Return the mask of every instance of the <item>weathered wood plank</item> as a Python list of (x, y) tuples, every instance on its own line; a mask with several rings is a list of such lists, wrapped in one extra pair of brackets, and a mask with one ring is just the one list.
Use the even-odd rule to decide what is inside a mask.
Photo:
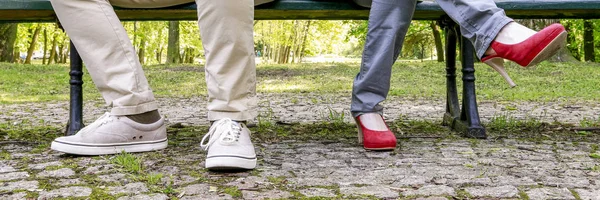
[[(330, 20), (353, 19), (368, 19), (368, 9), (356, 5), (350, 0), (278, 0), (272, 3), (256, 7), (255, 18), (259, 20), (270, 19), (317, 19)], [(600, 18), (600, 0), (497, 0), (497, 5), (506, 10), (507, 15), (516, 18)], [(0, 21), (56, 21), (52, 8), (48, 0), (0, 0)], [(167, 8), (151, 9), (127, 9), (117, 8), (117, 13), (122, 20), (196, 20), (195, 3)], [(438, 19), (445, 14), (435, 2), (425, 1), (418, 4), (414, 19)]]

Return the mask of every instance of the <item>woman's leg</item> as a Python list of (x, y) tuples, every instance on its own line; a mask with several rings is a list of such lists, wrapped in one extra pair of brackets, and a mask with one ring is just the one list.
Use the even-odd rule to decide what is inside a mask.
[(513, 21), (511, 18), (507, 17), (503, 9), (497, 7), (493, 0), (437, 0), (437, 2), (442, 8), (460, 27), (461, 32), (464, 37), (471, 41), (475, 48), (478, 57), (482, 58), (492, 42), (504, 26)]
[(416, 0), (374, 0), (372, 4), (369, 20), (368, 31), (362, 59), (361, 69), (354, 81), (352, 96), (351, 111), (354, 117), (356, 117), (364, 113), (382, 113), (383, 108), (378, 104), (386, 99), (389, 90), (391, 70), (393, 64), (400, 53), (404, 39), (410, 25), (416, 5)]
[(559, 24), (553, 24), (538, 32), (532, 30), (515, 22), (506, 16), (503, 9), (498, 8), (493, 0), (439, 0), (437, 1), (442, 8), (460, 27), (462, 35), (472, 42), (475, 48), (477, 56), (485, 63), (492, 67), (502, 75), (512, 88), (516, 85), (505, 71), (503, 65), (505, 58), (525, 67), (535, 65), (540, 62), (547, 59), (553, 55), (564, 45), (567, 34), (563, 26)]

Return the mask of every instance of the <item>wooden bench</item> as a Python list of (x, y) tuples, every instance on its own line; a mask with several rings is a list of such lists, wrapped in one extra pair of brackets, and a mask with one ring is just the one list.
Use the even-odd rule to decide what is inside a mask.
[[(446, 37), (447, 103), (443, 123), (462, 133), (467, 137), (480, 138), (486, 138), (485, 128), (481, 125), (476, 102), (473, 47), (467, 40), (463, 40), (455, 24), (450, 20), (436, 3), (431, 1), (419, 2), (414, 16), (414, 20), (439, 20), (443, 26)], [(369, 10), (354, 3), (350, 0), (276, 0), (275, 2), (263, 5), (257, 6), (255, 12), (255, 19), (260, 20), (283, 19), (309, 19), (330, 20), (367, 19)], [(553, 18), (557, 19), (576, 18), (581, 19), (600, 18), (600, 0), (497, 0), (497, 5), (505, 10), (508, 16), (521, 19), (538, 18), (548, 19)], [(49, 0), (0, 0), (0, 22), (53, 22), (57, 21)], [(129, 9), (117, 8), (116, 12), (122, 20), (196, 20), (196, 5), (192, 3), (168, 8), (152, 9)], [(76, 50), (72, 45), (71, 60), (71, 98), (70, 117), (67, 134), (73, 134), (83, 127), (82, 118), (82, 62)], [(456, 84), (456, 48), (459, 41), (463, 77), (462, 106), (459, 105), (458, 92)]]

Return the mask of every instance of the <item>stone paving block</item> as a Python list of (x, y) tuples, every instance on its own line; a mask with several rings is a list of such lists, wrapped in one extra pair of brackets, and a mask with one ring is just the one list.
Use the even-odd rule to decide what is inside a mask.
[(9, 200), (21, 200), (26, 199), (27, 193), (25, 192), (21, 192), (17, 193), (9, 195), (0, 195), (0, 199)]
[(542, 188), (538, 188), (532, 189), (526, 192), (526, 193), (530, 199), (531, 200), (574, 200), (575, 198), (570, 191), (566, 188), (555, 188), (546, 187)]
[(416, 200), (448, 200), (448, 198), (444, 197), (420, 197), (418, 198), (414, 199)]
[(63, 164), (59, 161), (55, 161), (51, 162), (36, 164), (32, 164), (28, 165), (29, 170), (30, 169), (37, 170), (41, 170), (46, 168), (50, 166), (60, 166)]
[(307, 197), (335, 197), (336, 195), (334, 191), (330, 189), (320, 188), (306, 188), (308, 189), (303, 189), (299, 191), (299, 192)]
[(365, 151), (365, 156), (369, 159), (382, 159), (394, 157), (392, 156), (392, 152), (388, 151), (367, 151), (366, 153)]
[(109, 174), (103, 175), (98, 176), (99, 179), (105, 182), (116, 182), (127, 181), (127, 175), (122, 173), (117, 173), (113, 174)]
[(61, 168), (61, 169), (49, 171), (43, 171), (37, 174), (37, 176), (42, 177), (61, 178), (65, 178), (70, 177), (75, 175), (75, 173), (72, 169), (68, 168)]
[(514, 198), (519, 197), (518, 194), (519, 192), (517, 188), (511, 185), (504, 185), (506, 186), (492, 187), (471, 187), (465, 188), (465, 191), (470, 194), (474, 197), (485, 197), (504, 198)]
[(227, 194), (215, 194), (207, 196), (205, 195), (187, 196), (180, 198), (180, 200), (231, 200), (233, 199), (231, 195)]
[(124, 186), (120, 186), (110, 187), (108, 188), (109, 192), (107, 193), (114, 195), (122, 193), (127, 194), (138, 194), (148, 192), (148, 189), (145, 184), (140, 182), (135, 182), (137, 183), (130, 183)]
[(83, 182), (82, 180), (78, 178), (73, 178), (75, 179), (62, 179), (58, 180), (57, 185), (62, 186), (73, 185), (82, 184)]
[(251, 189), (264, 188), (271, 184), (268, 180), (262, 177), (253, 176), (249, 176), (247, 177), (243, 177), (239, 178), (232, 182), (230, 182), (224, 185), (230, 186), (234, 186), (241, 190), (247, 189)]
[(562, 178), (547, 176), (542, 179), (542, 184), (546, 185), (545, 186), (555, 187), (574, 188), (585, 188), (589, 186), (590, 185), (590, 181), (585, 177), (566, 177)]
[(140, 194), (142, 195), (128, 196), (124, 196), (117, 199), (118, 200), (168, 200), (169, 198), (167, 195), (163, 194)]
[(85, 197), (89, 196), (92, 192), (92, 188), (77, 186), (72, 186), (74, 187), (69, 187), (56, 189), (51, 191), (44, 191), (40, 192), (40, 194), (38, 198), (38, 200), (42, 200), (55, 198), (62, 197)]
[(537, 185), (537, 182), (533, 181), (531, 178), (527, 177), (522, 177), (518, 178), (514, 176), (506, 175), (507, 176), (502, 176), (492, 177), (491, 179), (494, 184), (498, 186), (508, 185), (521, 186), (533, 186)]
[(409, 177), (405, 177), (397, 179), (395, 182), (393, 182), (391, 186), (396, 187), (419, 187), (426, 184), (432, 180), (433, 179), (432, 177), (422, 176), (407, 176)]
[[(308, 169), (302, 169), (290, 171), (296, 176), (294, 177), (302, 177), (321, 178), (325, 178), (329, 176), (337, 171), (341, 170), (340, 169), (334, 168), (312, 168)], [(286, 176), (292, 175), (289, 173)]]
[(38, 181), (18, 181), (16, 182), (8, 182), (0, 183), (0, 191), (4, 191), (2, 190), (9, 191), (22, 189), (24, 190), (28, 190), (37, 189), (38, 187)]
[(508, 158), (492, 158), (486, 157), (488, 158), (479, 158), (478, 157), (477, 162), (482, 164), (484, 165), (497, 166), (505, 168), (510, 168), (515, 167), (519, 165), (516, 161), (507, 159)]
[(12, 173), (8, 173), (0, 174), (0, 181), (8, 181), (20, 179), (24, 179), (30, 176), (28, 172), (10, 172)]
[(323, 178), (316, 178), (306, 177), (304, 178), (289, 178), (288, 181), (292, 184), (299, 187), (308, 186), (324, 186), (331, 185), (337, 183), (332, 180), (327, 179)]
[(350, 159), (350, 165), (351, 167), (364, 168), (368, 168), (387, 167), (389, 164), (389, 162), (385, 160), (379, 159), (376, 160), (372, 159), (366, 159), (362, 158), (364, 159)]
[(316, 166), (320, 167), (329, 168), (333, 167), (334, 168), (344, 168), (348, 167), (348, 165), (345, 161), (341, 160), (332, 160), (326, 159), (328, 160), (322, 160), (316, 161), (314, 162)]
[(390, 189), (388, 186), (378, 185), (374, 186), (365, 186), (361, 187), (349, 186), (344, 186), (340, 187), (340, 193), (346, 196), (355, 195), (353, 196), (360, 195), (372, 195), (378, 198), (388, 199), (393, 198), (397, 198), (399, 197), (399, 193)]
[(459, 158), (453, 157), (447, 158), (443, 157), (445, 158), (439, 158), (436, 163), (440, 165), (441, 166), (462, 166), (465, 164), (467, 164), (473, 162), (472, 160), (465, 158)]
[(9, 165), (3, 162), (1, 163), (0, 164), (0, 173), (5, 173), (18, 171), (16, 169)]
[(292, 196), (289, 192), (285, 191), (276, 190), (260, 191), (250, 191), (244, 190), (242, 191), (243, 199), (249, 199), (253, 200), (258, 199), (263, 199), (267, 198), (274, 199), (284, 199), (288, 198)]
[(600, 189), (596, 190), (577, 189), (576, 189), (575, 190), (581, 199), (582, 200), (600, 200)]
[(416, 190), (412, 190), (404, 191), (402, 194), (405, 196), (439, 196), (446, 195), (455, 196), (456, 194), (455, 189), (444, 185), (428, 185), (420, 188)]
[(189, 185), (180, 190), (186, 194), (184, 195), (201, 195), (208, 194), (209, 190), (209, 185), (207, 184), (192, 184), (194, 185)]
[(490, 178), (484, 177), (486, 178), (463, 179), (462, 178), (458, 179), (454, 179), (449, 181), (450, 182), (446, 184), (449, 186), (454, 187), (473, 186), (488, 186), (492, 184), (492, 182)]
[(163, 176), (160, 181), (161, 184), (167, 185), (172, 183), (175, 186), (179, 186), (184, 185), (197, 181), (197, 178), (187, 175), (175, 176), (175, 175), (173, 176)]

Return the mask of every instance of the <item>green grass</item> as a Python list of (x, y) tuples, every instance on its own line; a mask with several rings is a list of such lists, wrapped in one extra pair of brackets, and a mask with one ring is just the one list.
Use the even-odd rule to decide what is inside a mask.
[[(478, 100), (505, 101), (596, 101), (600, 100), (600, 63), (553, 63), (545, 62), (533, 69), (526, 69), (510, 64), (506, 69), (518, 86), (511, 89), (495, 71), (481, 63), (476, 63), (476, 71)], [(257, 66), (257, 91), (263, 93), (350, 93), (353, 80), (359, 70), (359, 63), (330, 63), (326, 64), (305, 64), (261, 65)], [(67, 101), (69, 95), (68, 74), (68, 65), (28, 65), (0, 63), (0, 103), (7, 104), (22, 102), (43, 102), (55, 100)], [(393, 68), (390, 96), (399, 96), (407, 98), (445, 99), (445, 63), (427, 62), (397, 62)], [(204, 67), (192, 65), (154, 65), (143, 67), (156, 97), (189, 97), (206, 95)], [(84, 99), (96, 99), (100, 97), (87, 72), (84, 78)], [(460, 66), (457, 79), (461, 80)]]
[(141, 159), (131, 154), (126, 152), (122, 152), (122, 153), (116, 155), (110, 159), (111, 163), (121, 167), (123, 169), (128, 172), (136, 174), (142, 173), (142, 168)]

